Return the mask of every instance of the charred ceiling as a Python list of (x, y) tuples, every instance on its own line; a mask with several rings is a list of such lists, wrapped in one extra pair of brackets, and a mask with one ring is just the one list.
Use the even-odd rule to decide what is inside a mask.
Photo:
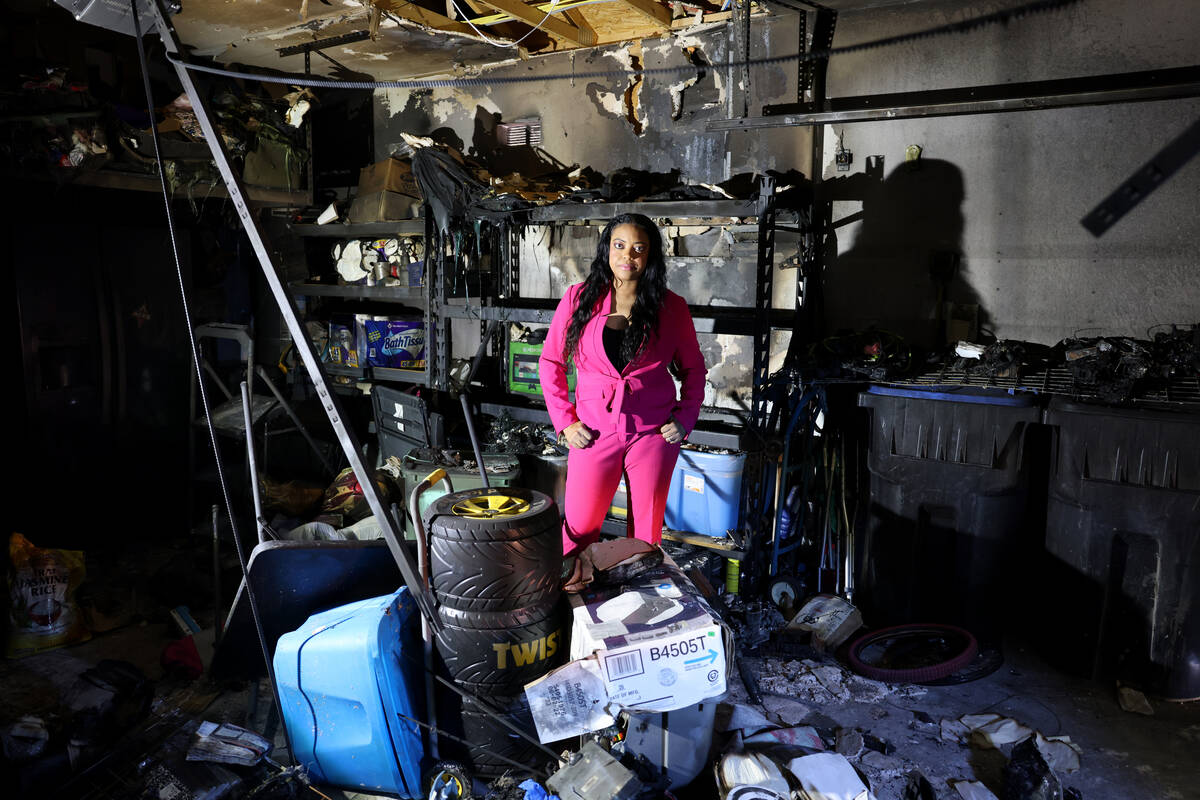
[(285, 4), (229, 2), (225, 0), (184, 0), (182, 11), (173, 18), (180, 37), (195, 56), (211, 58), (219, 63), (238, 64), (289, 72), (305, 71), (305, 46), (311, 51), (309, 68), (316, 75), (394, 80), (429, 76), (468, 74), (484, 67), (539, 55), (615, 43), (658, 38), (698, 25), (723, 21), (731, 15), (718, 0), (544, 0), (327, 0), (298, 0)]

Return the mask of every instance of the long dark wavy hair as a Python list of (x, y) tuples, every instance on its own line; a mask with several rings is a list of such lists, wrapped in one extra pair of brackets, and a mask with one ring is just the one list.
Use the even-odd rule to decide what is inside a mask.
[(564, 361), (569, 360), (576, 350), (584, 327), (595, 314), (597, 304), (606, 297), (613, 285), (613, 278), (609, 263), (609, 251), (612, 232), (618, 225), (631, 224), (637, 227), (646, 235), (649, 247), (646, 270), (638, 280), (635, 299), (630, 316), (630, 323), (625, 329), (621, 349), (622, 358), (630, 363), (657, 329), (661, 309), (667, 293), (666, 270), (661, 233), (651, 219), (641, 214), (622, 214), (613, 218), (602, 231), (591, 266), (567, 328), (563, 355)]

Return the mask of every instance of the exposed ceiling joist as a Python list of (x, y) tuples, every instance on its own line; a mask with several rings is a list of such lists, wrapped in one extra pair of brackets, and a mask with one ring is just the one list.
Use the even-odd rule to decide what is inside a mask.
[(598, 41), (598, 37), (594, 28), (588, 22), (581, 12), (574, 9), (563, 11), (566, 18), (586, 35), (590, 35), (594, 41)]
[(597, 41), (595, 31), (590, 29), (586, 31), (517, 0), (483, 0), (486, 4), (532, 26), (539, 27), (552, 36), (583, 46), (594, 46)]
[(671, 28), (672, 14), (670, 9), (652, 0), (622, 0), (620, 1), (664, 29)]
[(470, 26), (433, 11), (406, 0), (374, 0), (374, 5), (379, 8), (390, 13), (429, 28), (444, 31), (475, 35), (476, 33)]

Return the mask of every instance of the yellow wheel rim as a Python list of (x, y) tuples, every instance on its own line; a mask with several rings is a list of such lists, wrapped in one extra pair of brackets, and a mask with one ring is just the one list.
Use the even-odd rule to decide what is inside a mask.
[(530, 507), (530, 503), (524, 499), (502, 494), (489, 494), (460, 500), (453, 505), (452, 512), (457, 516), (464, 517), (489, 519), (516, 516), (526, 512)]

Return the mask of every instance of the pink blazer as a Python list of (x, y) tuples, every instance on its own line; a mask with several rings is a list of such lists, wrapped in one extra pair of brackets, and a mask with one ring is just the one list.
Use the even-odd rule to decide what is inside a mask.
[[(618, 374), (602, 346), (605, 314), (596, 312), (585, 326), (573, 357), (577, 375), (574, 405), (569, 399), (565, 364), (561, 358), (568, 324), (583, 283), (569, 287), (556, 309), (539, 361), (539, 375), (544, 397), (555, 430), (559, 432), (578, 420), (601, 433), (620, 431), (630, 433), (657, 430), (672, 416), (689, 433), (695, 426), (704, 395), (706, 369), (688, 306), (682, 297), (668, 290), (660, 315), (657, 332), (645, 348)], [(682, 383), (679, 397), (667, 367), (674, 361)], [(607, 295), (595, 310), (601, 312), (609, 303)]]

